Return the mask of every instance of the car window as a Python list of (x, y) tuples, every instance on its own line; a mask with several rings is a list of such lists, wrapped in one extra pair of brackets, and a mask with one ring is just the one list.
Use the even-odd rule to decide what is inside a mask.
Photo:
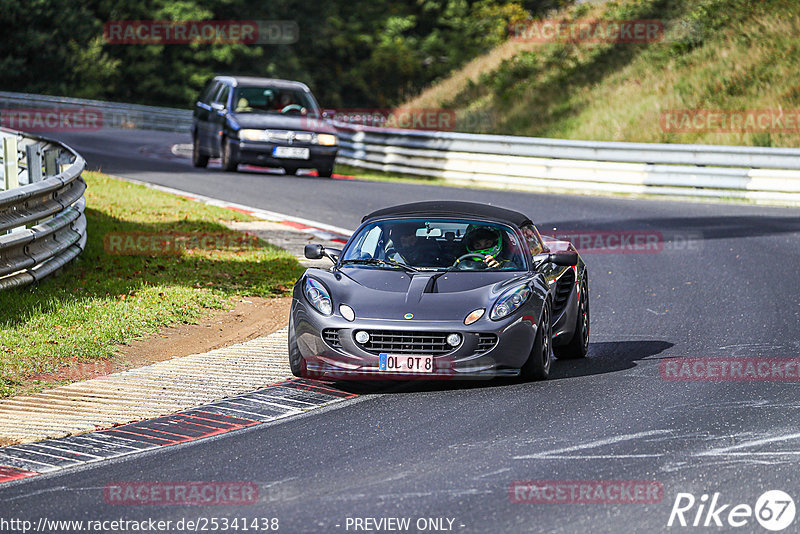
[(526, 225), (521, 228), (523, 235), (526, 240), (531, 253), (534, 256), (541, 253), (543, 250), (543, 246), (539, 238), (538, 233), (533, 225)]
[(260, 86), (256, 87), (238, 86), (234, 94), (234, 108), (237, 113), (268, 113), (275, 114), (291, 112), (304, 115), (318, 116), (318, 109), (314, 101), (306, 91), (296, 89), (280, 87), (270, 87)]
[(214, 95), (215, 95), (219, 88), (220, 82), (212, 80), (208, 82), (201, 94), (200, 101), (207, 104), (210, 104)]
[(224, 104), (227, 108), (228, 97), (230, 93), (230, 87), (226, 84), (222, 84), (214, 99), (214, 102)]
[[(376, 222), (363, 227), (352, 239), (342, 256), (342, 262), (355, 261), (351, 265), (364, 266), (364, 260), (376, 259), (389, 260), (425, 270), (442, 270), (446, 269), (467, 270), (526, 270), (525, 248), (514, 230), (503, 224), (482, 221), (455, 219), (395, 219)], [(484, 260), (486, 256), (491, 256), (499, 261), (499, 267), (489, 267)], [(392, 268), (381, 264), (367, 263), (365, 268)]]

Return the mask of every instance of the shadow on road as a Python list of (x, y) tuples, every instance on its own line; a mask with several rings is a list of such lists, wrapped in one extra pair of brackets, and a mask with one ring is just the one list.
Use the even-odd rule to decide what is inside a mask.
[[(607, 342), (591, 343), (588, 358), (577, 360), (555, 360), (551, 368), (550, 381), (569, 379), (580, 377), (605, 374), (622, 371), (636, 367), (638, 361), (657, 355), (673, 346), (673, 343), (661, 340), (641, 340), (637, 341)], [(442, 391), (505, 387), (523, 383), (519, 378), (495, 378), (482, 380), (447, 380), (395, 381), (389, 380), (356, 382), (348, 381), (339, 381), (333, 382), (336, 388), (351, 393), (362, 395)]]

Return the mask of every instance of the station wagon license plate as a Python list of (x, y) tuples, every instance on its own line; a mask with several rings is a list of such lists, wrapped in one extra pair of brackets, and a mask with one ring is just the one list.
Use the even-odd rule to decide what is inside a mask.
[(310, 151), (309, 148), (295, 147), (277, 146), (273, 148), (273, 157), (277, 158), (296, 159), (309, 159), (310, 155)]
[(404, 373), (434, 373), (434, 360), (433, 356), (427, 355), (389, 354), (383, 353), (379, 355), (379, 370), (382, 371)]

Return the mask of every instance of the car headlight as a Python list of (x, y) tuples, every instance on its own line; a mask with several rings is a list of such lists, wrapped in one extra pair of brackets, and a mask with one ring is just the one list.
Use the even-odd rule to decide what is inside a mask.
[(337, 145), (338, 141), (336, 135), (330, 134), (317, 134), (316, 139), (316, 143), (320, 145), (327, 146), (332, 146)]
[(491, 320), (499, 320), (509, 315), (519, 308), (529, 297), (531, 293), (530, 289), (526, 284), (509, 290), (502, 294), (493, 307), (490, 316)]
[(333, 309), (329, 293), (322, 284), (311, 278), (307, 278), (305, 283), (304, 290), (305, 295), (310, 304), (319, 312), (323, 315), (328, 316), (332, 314)]
[(240, 139), (244, 140), (253, 141), (262, 141), (267, 140), (267, 135), (264, 130), (254, 129), (241, 129), (238, 134)]

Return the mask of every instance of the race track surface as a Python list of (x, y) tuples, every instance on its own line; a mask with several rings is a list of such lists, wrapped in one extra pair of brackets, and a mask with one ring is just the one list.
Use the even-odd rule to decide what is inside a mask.
[[(281, 532), (355, 532), (353, 518), (374, 517), (450, 518), (454, 532), (648, 532), (665, 530), (677, 493), (719, 495), (719, 504), (754, 504), (765, 490), (778, 489), (800, 499), (800, 392), (796, 380), (688, 381), (665, 380), (661, 361), (670, 358), (796, 358), (800, 347), (800, 285), (797, 280), (800, 251), (800, 209), (535, 194), (342, 179), (333, 180), (258, 172), (223, 173), (214, 165), (208, 170), (194, 170), (187, 160), (170, 156), (170, 145), (189, 142), (188, 135), (130, 131), (60, 135), (86, 158), (89, 168), (354, 230), (363, 214), (386, 205), (419, 200), (454, 199), (485, 202), (520, 210), (531, 216), (541, 230), (630, 233), (640, 231), (664, 237), (663, 247), (649, 253), (583, 253), (590, 270), (592, 321), (590, 355), (582, 362), (554, 362), (552, 380), (536, 383), (505, 381), (411, 385), (388, 389), (373, 388), (355, 399), (274, 425), (262, 425), (206, 440), (2, 486), (0, 496), (3, 517), (95, 520), (125, 518), (278, 517)], [(248, 481), (260, 487), (258, 503), (240, 506), (119, 506), (105, 503), (103, 487), (119, 481)], [(660, 502), (645, 504), (537, 504), (512, 502), (508, 491), (513, 481), (626, 481), (655, 481), (664, 488)], [(754, 517), (740, 531), (762, 531)], [(676, 529), (721, 531), (714, 527)], [(694, 522), (697, 506), (685, 515)]]

